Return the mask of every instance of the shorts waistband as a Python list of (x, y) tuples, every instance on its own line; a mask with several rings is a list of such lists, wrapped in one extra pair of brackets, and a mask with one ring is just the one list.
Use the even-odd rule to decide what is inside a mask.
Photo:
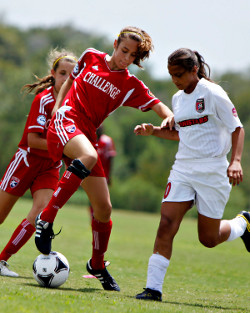
[(225, 156), (221, 156), (219, 157), (205, 158), (201, 158), (185, 159), (177, 159), (176, 158), (175, 163), (211, 163), (216, 162), (214, 163), (221, 162), (227, 162), (227, 157)]

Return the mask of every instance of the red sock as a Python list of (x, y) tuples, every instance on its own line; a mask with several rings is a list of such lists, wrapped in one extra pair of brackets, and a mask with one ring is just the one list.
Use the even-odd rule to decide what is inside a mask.
[(20, 248), (28, 241), (35, 231), (35, 227), (31, 225), (29, 221), (25, 218), (19, 225), (14, 232), (11, 237), (9, 241), (3, 250), (0, 255), (0, 260), (4, 260), (7, 261), (13, 254), (17, 253)]
[(52, 198), (47, 206), (43, 211), (41, 215), (42, 220), (44, 220), (50, 223), (53, 223), (59, 209), (65, 204), (78, 188), (80, 185), (82, 181), (82, 179), (77, 176), (73, 173), (66, 170), (63, 176), (59, 182), (57, 188), (53, 194)]
[(92, 257), (91, 264), (94, 269), (104, 269), (104, 254), (107, 250), (109, 239), (111, 233), (112, 225), (112, 221), (110, 218), (110, 222), (104, 223), (97, 221), (93, 218), (92, 221), (92, 233), (93, 237), (92, 246)]

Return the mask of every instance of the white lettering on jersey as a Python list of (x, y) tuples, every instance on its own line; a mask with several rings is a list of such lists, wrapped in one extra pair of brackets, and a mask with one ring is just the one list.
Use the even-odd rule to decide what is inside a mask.
[(107, 81), (103, 78), (93, 73), (89, 72), (84, 76), (83, 81), (84, 81), (94, 86), (103, 92), (107, 94), (114, 100), (121, 91), (111, 83)]

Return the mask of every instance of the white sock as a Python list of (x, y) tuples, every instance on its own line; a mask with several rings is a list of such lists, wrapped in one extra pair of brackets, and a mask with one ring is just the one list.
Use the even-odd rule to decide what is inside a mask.
[(228, 237), (227, 241), (231, 241), (237, 238), (242, 236), (244, 233), (246, 229), (247, 223), (245, 219), (239, 216), (236, 217), (236, 218), (226, 221), (230, 224), (231, 230), (231, 232), (229, 238)]
[(149, 289), (160, 291), (162, 294), (162, 288), (164, 280), (165, 275), (170, 261), (166, 258), (163, 256), (159, 254), (153, 254), (149, 259), (147, 277), (147, 281), (146, 288), (151, 288)]

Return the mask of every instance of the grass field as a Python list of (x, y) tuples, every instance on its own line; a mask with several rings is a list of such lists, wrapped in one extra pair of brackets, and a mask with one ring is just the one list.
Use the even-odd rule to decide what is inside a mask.
[[(108, 292), (103, 290), (100, 283), (97, 279), (87, 279), (82, 277), (86, 272), (85, 265), (91, 254), (91, 235), (88, 212), (86, 208), (67, 204), (59, 213), (56, 219), (54, 227), (55, 233), (63, 225), (62, 233), (53, 242), (53, 250), (63, 253), (70, 263), (71, 271), (69, 278), (64, 285), (57, 289), (50, 289), (39, 287), (32, 275), (32, 263), (39, 253), (35, 247), (33, 238), (14, 256), (9, 261), (11, 269), (19, 273), (20, 278), (12, 278), (0, 277), (0, 313), (23, 312), (52, 313), (87, 312), (95, 313), (152, 312), (240, 312), (249, 312), (250, 298), (249, 287), (249, 256), (244, 247), (241, 239), (210, 249), (205, 248), (198, 242), (196, 221), (186, 217), (175, 240), (173, 256), (165, 279), (162, 303), (139, 301), (133, 297), (145, 287), (147, 265), (148, 259), (151, 254), (156, 231), (159, 220), (159, 215), (154, 215), (113, 210), (113, 229), (108, 251), (105, 258), (112, 262), (108, 269), (120, 286), (122, 292)], [(26, 214), (31, 205), (30, 200), (20, 200), (0, 229), (0, 249), (3, 248), (16, 226)]]

